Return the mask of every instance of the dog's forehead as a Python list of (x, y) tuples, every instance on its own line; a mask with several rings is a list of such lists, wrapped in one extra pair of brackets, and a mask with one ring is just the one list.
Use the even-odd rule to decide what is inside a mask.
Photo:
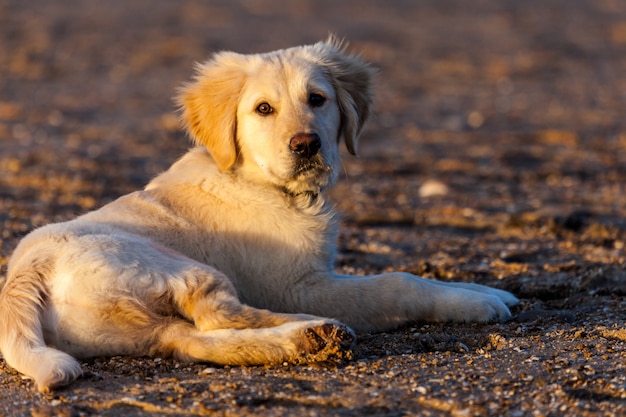
[(281, 53), (261, 54), (256, 56), (248, 70), (248, 86), (254, 86), (256, 90), (264, 90), (277, 98), (286, 94), (304, 94), (317, 90), (328, 95), (334, 95), (334, 89), (327, 70), (321, 64), (297, 55), (284, 53)]

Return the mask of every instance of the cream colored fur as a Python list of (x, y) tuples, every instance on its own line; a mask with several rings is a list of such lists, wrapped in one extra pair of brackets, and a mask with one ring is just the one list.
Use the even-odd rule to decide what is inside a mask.
[[(34, 379), (41, 392), (68, 384), (82, 374), (78, 359), (98, 355), (153, 355), (224, 364), (256, 364), (319, 360), (348, 350), (354, 339), (352, 328), (362, 331), (380, 331), (418, 320), (484, 321), (507, 318), (516, 298), (507, 292), (473, 284), (433, 282), (403, 272), (357, 278), (333, 273), (337, 221), (322, 192), (334, 182), (339, 166), (338, 142), (343, 139), (351, 153), (356, 153), (358, 136), (369, 113), (372, 69), (357, 57), (345, 53), (341, 45), (333, 40), (254, 56), (220, 52), (198, 67), (195, 79), (181, 89), (179, 99), (185, 127), (198, 146), (142, 189), (74, 220), (42, 227), (24, 238), (10, 260), (7, 281), (0, 295), (0, 348), (8, 364)], [(300, 134), (317, 135), (319, 149), (304, 158), (295, 151), (291, 139)]]

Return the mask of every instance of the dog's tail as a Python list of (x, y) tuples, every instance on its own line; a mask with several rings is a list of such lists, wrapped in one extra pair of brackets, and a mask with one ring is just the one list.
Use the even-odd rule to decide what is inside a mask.
[(41, 318), (45, 301), (47, 297), (47, 291), (44, 279), (45, 269), (38, 268), (35, 262), (29, 262), (30, 265), (23, 269), (11, 272), (0, 293), (0, 351), (9, 365), (20, 372), (33, 378), (40, 392), (47, 392), (54, 388), (69, 384), (82, 374), (80, 364), (71, 356), (61, 351), (45, 346)]

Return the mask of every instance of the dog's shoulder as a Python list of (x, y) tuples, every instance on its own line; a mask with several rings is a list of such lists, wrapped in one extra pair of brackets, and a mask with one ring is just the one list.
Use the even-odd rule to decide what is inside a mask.
[(188, 151), (167, 170), (156, 177), (144, 189), (148, 191), (153, 190), (168, 190), (182, 184), (195, 185), (200, 184), (208, 180), (217, 180), (219, 171), (215, 162), (204, 147), (198, 146)]

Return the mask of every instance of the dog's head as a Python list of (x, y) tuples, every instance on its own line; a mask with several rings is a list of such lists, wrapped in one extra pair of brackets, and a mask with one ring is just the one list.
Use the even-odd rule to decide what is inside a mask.
[(207, 62), (198, 66), (194, 81), (184, 86), (178, 98), (185, 127), (195, 142), (206, 147), (213, 157), (220, 171), (236, 170), (256, 181), (266, 181), (292, 194), (316, 192), (333, 182), (339, 166), (338, 143), (343, 136), (349, 153), (356, 154), (358, 136), (370, 112), (372, 69), (358, 57), (346, 53), (340, 42), (332, 38), (325, 42), (262, 54), (245, 55), (228, 52), (217, 53)]

